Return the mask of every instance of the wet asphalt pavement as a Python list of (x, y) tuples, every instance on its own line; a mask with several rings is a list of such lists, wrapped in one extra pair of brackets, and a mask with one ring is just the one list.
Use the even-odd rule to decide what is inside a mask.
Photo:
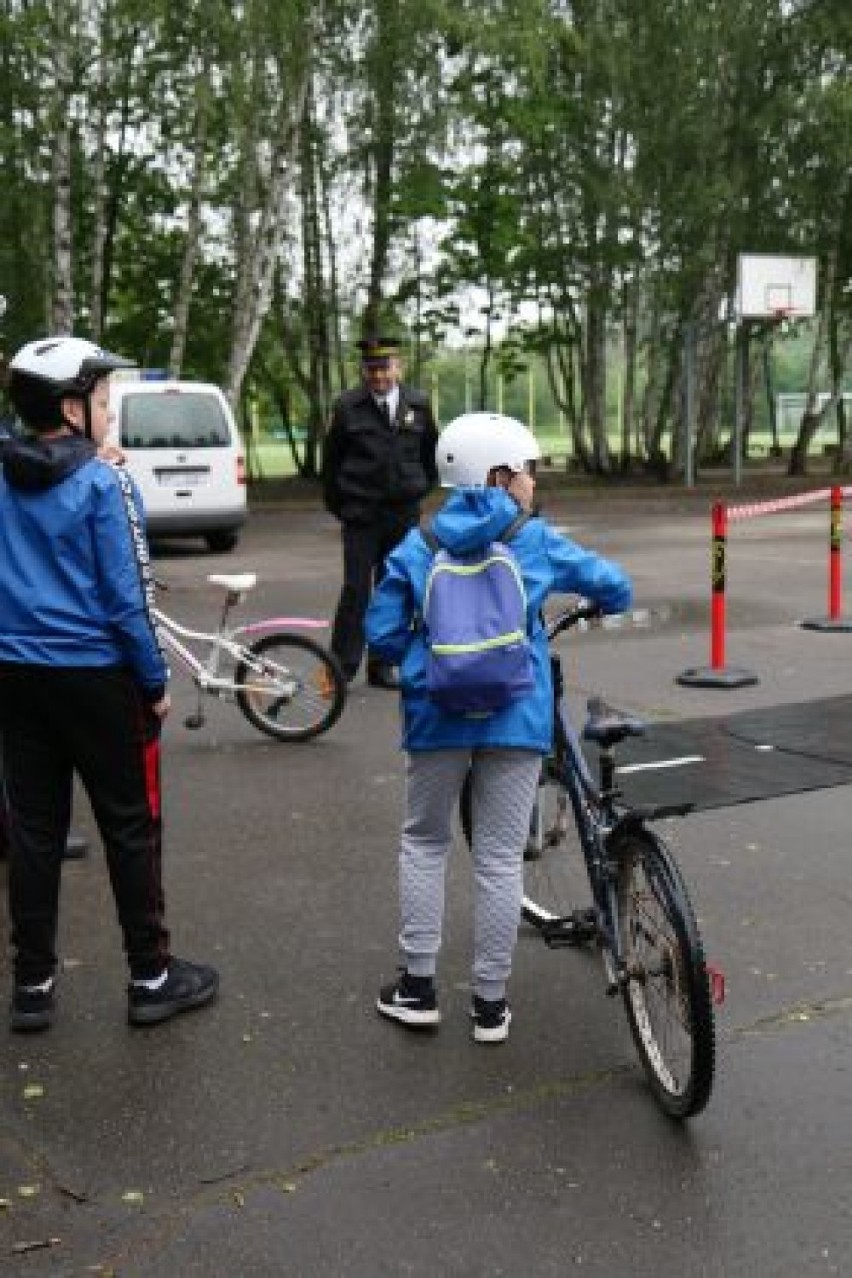
[[(472, 1043), (467, 1017), (470, 946), (469, 861), (460, 843), (451, 864), (439, 981), (444, 1021), (439, 1033), (419, 1037), (380, 1020), (373, 1007), (378, 985), (396, 970), (396, 844), (403, 792), (395, 696), (355, 683), (341, 720), (326, 737), (300, 746), (262, 739), (231, 707), (207, 702), (207, 727), (189, 732), (193, 689), (176, 673), (164, 749), (167, 896), (175, 953), (217, 963), (223, 979), (216, 1006), (144, 1032), (125, 1023), (125, 974), (109, 889), (85, 797), (78, 800), (74, 824), (93, 839), (88, 859), (67, 864), (63, 882), (60, 1003), (56, 1024), (46, 1035), (5, 1037), (0, 1075), (0, 1273), (11, 1275), (243, 1278), (282, 1275), (352, 1278), (582, 1274), (724, 1278), (852, 1273), (850, 1074), (852, 1026), (852, 867), (847, 786), (694, 814), (668, 831), (689, 884), (711, 960), (726, 971), (728, 999), (718, 1011), (717, 1083), (706, 1113), (682, 1127), (658, 1113), (644, 1082), (619, 1003), (606, 997), (595, 955), (549, 950), (523, 926), (510, 991), (514, 1014), (510, 1041), (494, 1048)], [(565, 643), (574, 705), (594, 691), (653, 720), (671, 721), (836, 695), (849, 690), (852, 635), (807, 632), (795, 623), (826, 608), (828, 511), (820, 507), (743, 523), (730, 533), (727, 659), (758, 674), (756, 686), (731, 690), (683, 688), (675, 676), (709, 660), (710, 503), (589, 499), (551, 504), (554, 520), (630, 569), (649, 625), (580, 635)], [(331, 616), (340, 579), (337, 527), (316, 505), (257, 510), (236, 553), (218, 558), (189, 547), (158, 550), (155, 570), (173, 586), (166, 607), (191, 624), (214, 621), (217, 597), (204, 582), (206, 572), (256, 570), (261, 580), (244, 613)], [(1, 916), (3, 996), (9, 985), (5, 916)]]

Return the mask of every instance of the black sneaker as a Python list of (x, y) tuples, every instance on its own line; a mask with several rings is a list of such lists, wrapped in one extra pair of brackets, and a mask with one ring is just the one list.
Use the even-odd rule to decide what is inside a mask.
[(416, 977), (403, 972), (396, 983), (382, 987), (376, 1005), (380, 1014), (412, 1028), (429, 1028), (437, 1026), (441, 1019), (434, 983), (432, 977)]
[(132, 982), (128, 987), (128, 1021), (133, 1025), (143, 1026), (157, 1024), (183, 1012), (202, 1007), (216, 997), (220, 980), (217, 971), (210, 966), (197, 964), (176, 958), (169, 960), (167, 980), (158, 988), (153, 990)]
[(390, 691), (397, 691), (400, 687), (399, 675), (393, 666), (376, 663), (369, 663), (367, 669), (367, 682), (369, 686)]
[(55, 1012), (55, 979), (47, 991), (30, 989), (20, 985), (14, 989), (9, 1016), (9, 1028), (17, 1032), (28, 1032), (44, 1030), (52, 1025)]
[(511, 1013), (505, 998), (489, 1002), (474, 994), (471, 1015), (473, 1022), (473, 1037), (476, 1042), (494, 1043), (504, 1041), (508, 1038)]

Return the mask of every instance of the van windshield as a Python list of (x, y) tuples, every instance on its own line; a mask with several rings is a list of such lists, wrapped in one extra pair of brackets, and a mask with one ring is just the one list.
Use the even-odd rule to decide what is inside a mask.
[(160, 394), (142, 393), (125, 395), (122, 400), (120, 430), (122, 446), (129, 448), (209, 448), (226, 447), (231, 444), (228, 423), (219, 399), (214, 395), (202, 392), (173, 391)]

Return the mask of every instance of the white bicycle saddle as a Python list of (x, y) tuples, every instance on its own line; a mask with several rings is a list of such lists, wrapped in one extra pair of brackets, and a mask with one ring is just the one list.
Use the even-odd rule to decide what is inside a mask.
[(211, 584), (221, 586), (230, 591), (238, 593), (246, 592), (252, 589), (257, 583), (257, 573), (245, 573), (243, 574), (214, 574), (208, 575), (208, 580)]

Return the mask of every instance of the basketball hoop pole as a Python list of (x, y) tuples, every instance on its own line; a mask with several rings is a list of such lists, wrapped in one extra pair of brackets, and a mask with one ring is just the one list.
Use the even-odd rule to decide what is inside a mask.
[(684, 324), (683, 335), (683, 365), (684, 393), (683, 397), (685, 486), (689, 488), (695, 487), (695, 465), (694, 461), (695, 443), (695, 415), (696, 395), (695, 391), (696, 339), (696, 327), (694, 321), (688, 321)]
[(746, 327), (747, 321), (740, 317), (736, 332), (735, 363), (735, 403), (733, 449), (733, 482), (738, 488), (742, 479), (742, 447), (744, 432), (745, 406), (745, 396), (747, 377), (748, 353), (748, 331)]

